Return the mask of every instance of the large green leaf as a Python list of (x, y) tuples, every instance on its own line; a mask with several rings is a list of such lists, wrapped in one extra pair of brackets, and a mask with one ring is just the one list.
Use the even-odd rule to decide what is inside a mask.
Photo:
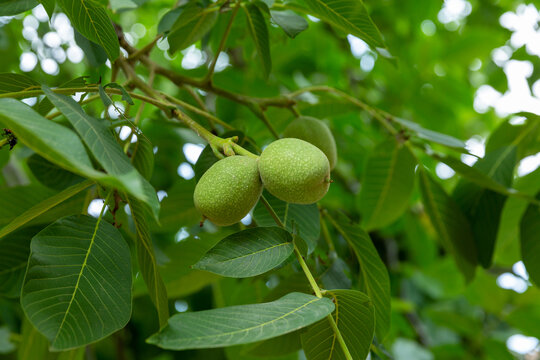
[(12, 220), (0, 230), (0, 239), (15, 230), (51, 209), (57, 205), (81, 192), (93, 184), (89, 179), (80, 183), (74, 185), (44, 200), (33, 206), (16, 217)]
[(139, 266), (145, 282), (147, 286), (149, 295), (157, 310), (159, 319), (160, 327), (165, 325), (169, 317), (167, 291), (164, 283), (157, 266), (156, 257), (153, 246), (152, 240), (148, 226), (147, 219), (150, 215), (147, 212), (147, 208), (143, 206), (138, 200), (128, 197), (128, 201), (130, 208), (137, 235), (137, 240), (136, 244)]
[(34, 154), (27, 159), (27, 164), (32, 173), (40, 183), (50, 188), (60, 190), (65, 189), (84, 180), (84, 178), (63, 169), (54, 164), (37, 154)]
[(378, 145), (368, 159), (359, 198), (359, 207), (363, 216), (362, 222), (367, 230), (380, 228), (392, 223), (406, 210), (414, 187), (414, 171), (416, 160), (408, 148), (393, 138)]
[(169, 324), (158, 333), (150, 337), (147, 341), (162, 348), (176, 350), (221, 347), (249, 343), (274, 337), (294, 331), (309, 325), (323, 318), (334, 310), (334, 305), (331, 300), (300, 293), (291, 293), (275, 301), (267, 303), (234, 306), (190, 313), (177, 314), (170, 318)]
[(284, 11), (270, 11), (271, 17), (273, 21), (283, 29), (283, 30), (289, 37), (294, 38), (301, 32), (308, 28), (308, 23), (303, 17), (298, 15), (289, 9)]
[(70, 20), (74, 28), (89, 40), (101, 46), (106, 52), (111, 61), (115, 61), (119, 54), (119, 44), (117, 35), (112, 23), (104, 7), (94, 0), (59, 0), (60, 5)]
[(357, 225), (352, 224), (346, 218), (342, 217), (336, 221), (330, 217), (332, 223), (354, 251), (358, 259), (360, 267), (360, 283), (373, 303), (375, 311), (375, 331), (379, 340), (382, 341), (386, 335), (390, 327), (390, 312), (391, 308), (390, 285), (389, 275), (385, 266), (378, 254), (368, 234)]
[(86, 114), (78, 103), (70, 97), (55, 93), (48, 88), (44, 86), (43, 90), (52, 103), (63, 113), (79, 134), (94, 156), (107, 172), (120, 180), (123, 184), (125, 189), (132, 195), (145, 203), (150, 207), (155, 218), (158, 219), (159, 209), (159, 202), (155, 191), (150, 183), (135, 169), (126, 155), (106, 125), (100, 122), (96, 119)]
[(309, 7), (311, 14), (341, 29), (347, 33), (357, 36), (374, 48), (385, 48), (386, 46), (378, 29), (370, 17), (362, 0), (305, 0), (306, 5)]
[(16, 15), (25, 11), (29, 10), (38, 5), (38, 2), (35, 0), (4, 0), (0, 2), (0, 16), (9, 16)]
[(23, 280), (30, 251), (30, 242), (32, 238), (42, 227), (28, 227), (13, 233), (0, 239), (0, 247), (2, 250), (0, 253), (0, 294), (10, 297), (17, 297), (20, 293), (21, 287)]
[(218, 11), (209, 11), (206, 9), (202, 8), (195, 2), (190, 2), (180, 14), (167, 37), (171, 53), (184, 49), (201, 39), (213, 26), (217, 19), (218, 15)]
[(521, 221), (520, 230), (521, 253), (523, 262), (529, 274), (531, 281), (535, 284), (540, 287), (540, 208), (536, 205), (529, 205)]
[(269, 37), (266, 21), (260, 9), (256, 4), (251, 3), (243, 7), (245, 11), (248, 29), (257, 50), (257, 54), (261, 61), (264, 74), (267, 78), (271, 70), (272, 64), (270, 52)]
[[(454, 198), (471, 224), (478, 262), (485, 268), (490, 267), (495, 246), (500, 219), (504, 204), (506, 200), (506, 196), (481, 187), (471, 182), (465, 180), (461, 180), (456, 187), (453, 193)], [(473, 166), (483, 173), (508, 188), (512, 186), (513, 171), (516, 164), (516, 146), (500, 148), (488, 154)]]
[(274, 268), (283, 262), (292, 254), (294, 247), (292, 240), (292, 235), (287, 231), (278, 227), (259, 227), (245, 230), (228, 236), (220, 242), (205, 255), (193, 268), (209, 271), (223, 276), (234, 277), (252, 277), (266, 272)]
[[(361, 292), (353, 290), (333, 290), (326, 293), (332, 297), (335, 305), (335, 311), (332, 315), (347, 347), (347, 348), (353, 359), (366, 359), (374, 335), (375, 325), (375, 319), (374, 308), (370, 298)], [(302, 346), (308, 360), (318, 360), (347, 359), (338, 341), (331, 325), (328, 319), (323, 319), (315, 324), (310, 326), (301, 336), (302, 340)]]
[(43, 230), (31, 240), (31, 253), (21, 296), (21, 304), (31, 323), (48, 338), (53, 348), (59, 350), (82, 346), (98, 340), (125, 326), (131, 316), (131, 265), (129, 248), (118, 230), (107, 222), (84, 215), (61, 218)]
[(398, 118), (394, 118), (398, 123), (407, 129), (414, 132), (414, 134), (420, 138), (452, 148), (460, 150), (464, 150), (466, 145), (464, 142), (449, 135), (441, 133), (431, 130), (425, 128), (414, 122), (407, 120)]
[(31, 89), (35, 90), (35, 89), (39, 88), (40, 84), (31, 78), (25, 75), (14, 73), (0, 73), (0, 94), (5, 93), (26, 91)]
[[(76, 78), (75, 78), (59, 85), (58, 88), (74, 88), (83, 87), (87, 86), (86, 80), (87, 76), (81, 76)], [(44, 97), (37, 106), (37, 109), (40, 114), (46, 116), (54, 107), (54, 106), (47, 97)], [(88, 55), (85, 53), (86, 57)]]
[[(278, 199), (265, 191), (263, 195), (272, 207), (282, 222), (286, 225), (286, 229), (298, 235), (306, 242), (309, 254), (315, 249), (320, 235), (320, 224), (319, 211), (316, 204), (305, 205), (295, 204), (289, 204)], [(253, 215), (258, 225), (268, 227), (276, 225), (275, 221), (261, 202), (256, 205)]]
[(446, 250), (453, 254), (456, 263), (467, 279), (470, 280), (473, 278), (477, 259), (476, 256), (476, 249), (470, 224), (458, 205), (444, 190), (425, 170), (420, 168), (419, 175), (420, 188), (422, 195), (422, 200), (427, 213), (434, 228)]

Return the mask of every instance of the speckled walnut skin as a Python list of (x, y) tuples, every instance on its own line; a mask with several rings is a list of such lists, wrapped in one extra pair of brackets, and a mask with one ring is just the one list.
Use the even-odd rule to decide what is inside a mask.
[(218, 161), (205, 172), (197, 184), (194, 193), (194, 203), (196, 207), (202, 214), (216, 225), (225, 226), (231, 225), (238, 222), (247, 215), (250, 210), (255, 206), (262, 192), (262, 183), (259, 176), (257, 160), (246, 156), (230, 156)]
[(337, 162), (337, 147), (334, 137), (329, 128), (323, 121), (312, 117), (303, 116), (296, 119), (288, 125), (283, 134), (283, 138), (297, 138), (309, 142), (321, 150), (328, 158), (330, 165), (330, 170), (333, 170)]
[(300, 204), (309, 204), (317, 202), (327, 193), (330, 182), (330, 166), (326, 155), (317, 147), (303, 140), (292, 138), (284, 138), (271, 143), (262, 153), (259, 160), (259, 171), (264, 185), (271, 194), (286, 202)]

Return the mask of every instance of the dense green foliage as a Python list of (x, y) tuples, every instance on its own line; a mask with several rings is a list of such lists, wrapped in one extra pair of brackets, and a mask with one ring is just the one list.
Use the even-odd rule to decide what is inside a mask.
[(455, 359), (502, 360), (538, 356), (540, 329), (540, 172), (537, 163), (540, 145), (540, 89), (537, 79), (539, 10), (516, 0), (375, 1), (365, 0), (0, 0), (0, 295), (0, 359), (200, 359), (204, 360)]

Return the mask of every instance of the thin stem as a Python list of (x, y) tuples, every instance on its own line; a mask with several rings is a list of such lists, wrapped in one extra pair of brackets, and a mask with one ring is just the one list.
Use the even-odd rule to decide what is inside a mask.
[(224, 48), (227, 39), (231, 30), (232, 25), (240, 7), (241, 6), (236, 6), (233, 11), (230, 19), (228, 23), (217, 50), (212, 62), (210, 65), (209, 70), (205, 77), (204, 76), (203, 82), (211, 82), (212, 77), (214, 73), (215, 67), (220, 54)]
[[(323, 297), (321, 290), (308, 267), (305, 261), (296, 244), (294, 244), (294, 251), (297, 259), (316, 296), (319, 298)], [(349, 351), (347, 346), (335, 321), (332, 315), (330, 314), (326, 317), (329, 322), (338, 341), (342, 349), (347, 360), (353, 360), (353, 358)], [(286, 228), (275, 211), (272, 207), (268, 202), (264, 196), (261, 196), (261, 200), (263, 204), (279, 227)]]

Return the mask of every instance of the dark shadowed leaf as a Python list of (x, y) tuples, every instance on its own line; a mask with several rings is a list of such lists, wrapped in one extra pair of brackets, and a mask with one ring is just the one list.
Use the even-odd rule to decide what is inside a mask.
[(29, 10), (38, 5), (37, 0), (4, 0), (0, 2), (0, 16), (9, 16), (16, 15), (25, 11)]
[(294, 247), (292, 240), (292, 235), (284, 229), (277, 227), (256, 227), (258, 228), (249, 229), (227, 236), (208, 252), (203, 257), (199, 262), (194, 265), (194, 268), (209, 271), (223, 276), (234, 277), (250, 277), (262, 274), (274, 268), (283, 262), (292, 254)]
[(283, 11), (270, 11), (271, 17), (273, 21), (283, 29), (283, 30), (289, 37), (294, 38), (301, 32), (308, 28), (308, 22), (301, 16), (289, 10)]
[(538, 286), (540, 286), (540, 208), (536, 205), (531, 204), (527, 209), (522, 219), (520, 229), (521, 255), (526, 268), (529, 274), (531, 281)]
[(65, 189), (84, 180), (84, 178), (61, 168), (37, 154), (34, 154), (27, 159), (27, 164), (33, 174), (39, 182), (48, 187), (59, 190)]
[(137, 136), (137, 141), (134, 145), (132, 156), (132, 161), (133, 165), (141, 174), (147, 180), (151, 179), (154, 168), (154, 157), (153, 148), (151, 142), (144, 134), (140, 133)]
[[(375, 328), (375, 319), (374, 308), (370, 298), (361, 292), (354, 290), (333, 290), (327, 292), (327, 296), (332, 297), (335, 304), (335, 311), (332, 315), (338, 328), (353, 359), (364, 359), (367, 357), (374, 334)], [(301, 336), (302, 342), (302, 346), (308, 360), (329, 360), (346, 359), (343, 350), (337, 340), (332, 327), (328, 319), (323, 319), (315, 324), (310, 326)]]
[(360, 266), (360, 270), (359, 274), (361, 283), (372, 302), (375, 310), (375, 321), (376, 325), (375, 330), (376, 334), (379, 339), (384, 339), (390, 327), (390, 282), (387, 270), (384, 264), (380, 258), (368, 234), (357, 225), (351, 224), (349, 220), (342, 216), (337, 221), (330, 217), (332, 223), (354, 251), (358, 259)]
[(221, 347), (248, 343), (268, 339), (294, 331), (309, 325), (323, 318), (334, 310), (334, 305), (331, 300), (300, 293), (291, 293), (275, 301), (268, 303), (235, 306), (190, 313), (177, 314), (170, 318), (168, 325), (158, 333), (149, 338), (148, 342), (163, 348), (175, 350)]
[(419, 169), (419, 180), (423, 203), (432, 224), (442, 243), (446, 250), (453, 254), (455, 261), (459, 268), (469, 281), (473, 278), (477, 261), (476, 256), (476, 250), (470, 224), (458, 205), (430, 175), (423, 169)]
[(131, 315), (131, 265), (129, 248), (118, 230), (108, 223), (88, 216), (80, 215), (60, 219), (43, 230), (32, 239), (31, 254), (21, 296), (21, 304), (31, 323), (48, 338), (53, 348), (59, 350), (82, 346), (98, 340), (125, 326)]
[(248, 29), (254, 42), (258, 57), (260, 59), (265, 77), (269, 75), (272, 65), (270, 52), (268, 28), (267, 27), (266, 21), (260, 9), (256, 4), (251, 3), (243, 7), (246, 15)]
[(253, 356), (263, 358), (282, 356), (295, 352), (301, 349), (302, 346), (300, 336), (301, 330), (259, 342), (248, 348), (246, 353)]

